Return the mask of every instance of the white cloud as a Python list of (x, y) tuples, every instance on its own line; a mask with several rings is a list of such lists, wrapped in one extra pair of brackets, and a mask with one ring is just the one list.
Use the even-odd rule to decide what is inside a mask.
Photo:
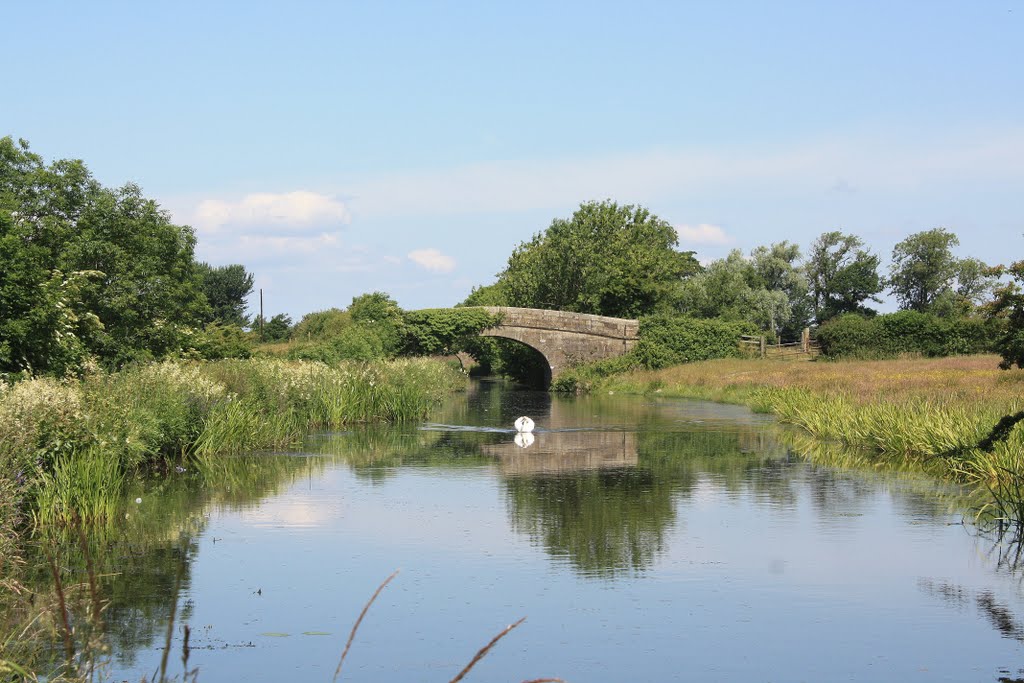
[(316, 236), (244, 235), (239, 236), (238, 241), (239, 246), (248, 251), (266, 250), (278, 253), (311, 253), (326, 249), (336, 249), (341, 246), (340, 233), (323, 233)]
[(345, 204), (329, 196), (308, 191), (300, 190), (286, 193), (255, 193), (246, 195), (239, 200), (207, 199), (199, 203), (194, 212), (194, 221), (199, 228), (208, 231), (215, 231), (225, 226), (256, 227), (268, 227), (282, 231), (301, 231), (312, 227), (320, 229), (351, 223), (351, 216)]
[(713, 245), (725, 245), (733, 243), (735, 240), (724, 232), (720, 226), (709, 224), (688, 225), (685, 224), (676, 226), (676, 231), (683, 246), (690, 244)]
[(343, 258), (348, 261), (360, 259), (360, 255), (343, 243), (341, 232), (325, 232), (313, 235), (217, 234), (210, 235), (200, 240), (197, 246), (197, 258), (215, 264), (240, 262), (252, 266), (274, 262), (309, 263), (313, 261), (324, 262), (338, 262)]
[(422, 267), (432, 272), (443, 273), (450, 273), (455, 269), (456, 265), (455, 259), (442, 253), (439, 250), (432, 248), (413, 250), (408, 254), (408, 258)]

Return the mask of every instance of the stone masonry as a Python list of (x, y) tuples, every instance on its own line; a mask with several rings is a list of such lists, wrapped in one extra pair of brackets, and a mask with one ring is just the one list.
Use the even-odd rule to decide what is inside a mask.
[(502, 317), (502, 324), (481, 333), (482, 336), (502, 337), (516, 340), (535, 349), (545, 357), (550, 368), (550, 380), (572, 365), (624, 355), (636, 344), (639, 322), (634, 320), (560, 311), (506, 307), (484, 307), (488, 312)]

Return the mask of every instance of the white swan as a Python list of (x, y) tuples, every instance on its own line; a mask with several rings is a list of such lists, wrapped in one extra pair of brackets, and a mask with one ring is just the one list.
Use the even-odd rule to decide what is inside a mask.
[(523, 416), (515, 420), (514, 425), (517, 432), (522, 433), (529, 433), (534, 430), (535, 424), (531, 418)]

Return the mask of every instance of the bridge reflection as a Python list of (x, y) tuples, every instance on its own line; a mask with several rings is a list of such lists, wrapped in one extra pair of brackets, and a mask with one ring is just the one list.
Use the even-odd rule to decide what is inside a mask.
[(536, 432), (533, 444), (523, 448), (513, 441), (482, 445), (481, 450), (484, 454), (498, 459), (502, 473), (508, 475), (559, 473), (608, 468), (635, 467), (638, 463), (637, 437), (634, 432), (616, 431), (573, 430)]

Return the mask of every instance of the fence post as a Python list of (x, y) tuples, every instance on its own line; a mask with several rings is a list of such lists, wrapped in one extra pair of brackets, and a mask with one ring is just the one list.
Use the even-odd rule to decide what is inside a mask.
[(810, 327), (805, 327), (802, 331), (801, 341), (802, 345), (802, 351), (806, 354), (810, 353)]
[(760, 338), (760, 356), (762, 359), (766, 357), (766, 338), (763, 334)]

